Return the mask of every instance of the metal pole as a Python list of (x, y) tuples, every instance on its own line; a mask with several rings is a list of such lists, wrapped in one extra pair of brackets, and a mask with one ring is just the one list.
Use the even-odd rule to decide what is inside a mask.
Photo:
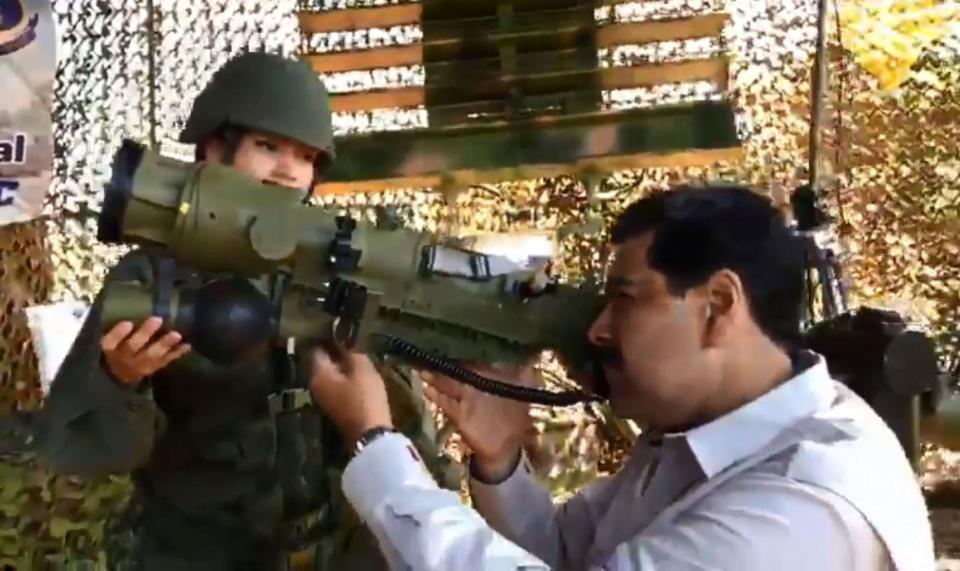
[(155, 15), (154, 0), (146, 0), (147, 20), (147, 42), (148, 52), (147, 56), (148, 72), (148, 99), (149, 145), (152, 150), (157, 150), (156, 125), (156, 38)]
[(810, 188), (815, 192), (819, 190), (820, 164), (820, 132), (822, 127), (823, 111), (823, 95), (826, 88), (827, 80), (826, 44), (827, 36), (827, 6), (828, 0), (817, 0), (817, 26), (818, 30), (815, 57), (811, 80), (811, 118), (809, 136), (809, 156), (808, 171)]

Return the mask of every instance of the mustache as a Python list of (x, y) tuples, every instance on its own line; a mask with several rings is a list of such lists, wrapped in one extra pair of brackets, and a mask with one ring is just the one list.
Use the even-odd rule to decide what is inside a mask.
[(622, 354), (616, 348), (607, 346), (594, 346), (593, 350), (595, 356), (603, 365), (618, 368), (622, 365), (623, 361)]

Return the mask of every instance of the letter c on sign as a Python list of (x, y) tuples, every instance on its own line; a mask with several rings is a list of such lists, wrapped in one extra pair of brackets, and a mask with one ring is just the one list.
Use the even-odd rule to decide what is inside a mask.
[(0, 180), (0, 206), (8, 206), (13, 204), (15, 195), (19, 188), (19, 181), (7, 180)]

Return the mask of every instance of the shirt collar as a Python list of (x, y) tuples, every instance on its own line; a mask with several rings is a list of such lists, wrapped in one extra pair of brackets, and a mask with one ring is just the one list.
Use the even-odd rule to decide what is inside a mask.
[(762, 396), (715, 420), (686, 432), (682, 435), (707, 478), (712, 477), (734, 463), (757, 452), (788, 426), (829, 407), (838, 394), (823, 357), (808, 355), (814, 358), (814, 364)]

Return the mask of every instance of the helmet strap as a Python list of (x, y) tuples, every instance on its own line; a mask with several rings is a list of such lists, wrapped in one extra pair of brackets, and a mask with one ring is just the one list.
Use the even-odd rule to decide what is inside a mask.
[(330, 168), (331, 164), (330, 156), (326, 152), (321, 150), (314, 163), (313, 176), (308, 189), (302, 201), (302, 204), (308, 204), (313, 195), (314, 190), (316, 186), (323, 178), (324, 173)]

